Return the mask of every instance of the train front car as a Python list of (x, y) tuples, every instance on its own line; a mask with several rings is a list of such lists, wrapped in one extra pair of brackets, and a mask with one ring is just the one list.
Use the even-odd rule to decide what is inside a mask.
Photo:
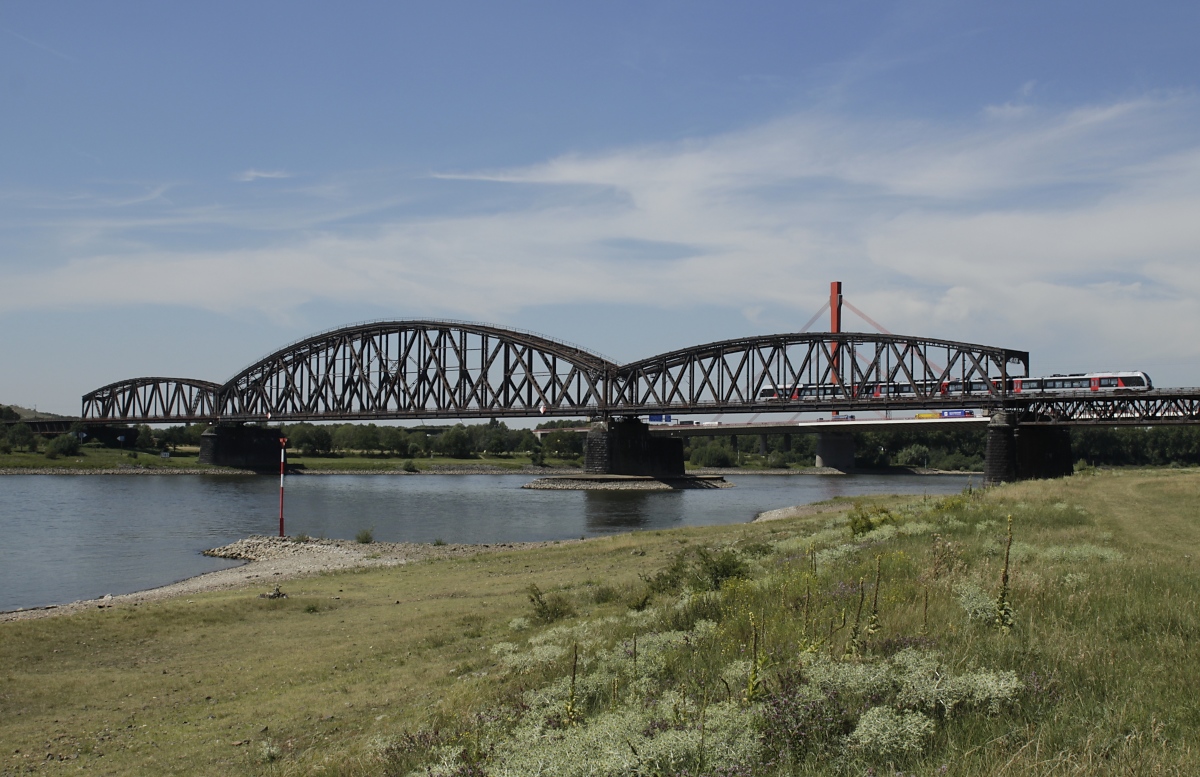
[(1140, 371), (1126, 372), (1098, 372), (1082, 374), (1058, 374), (1036, 378), (1017, 379), (1013, 381), (1013, 392), (1021, 394), (1041, 393), (1052, 394), (1069, 394), (1089, 392), (1105, 392), (1122, 393), (1132, 391), (1148, 391), (1153, 389), (1153, 384), (1147, 373)]

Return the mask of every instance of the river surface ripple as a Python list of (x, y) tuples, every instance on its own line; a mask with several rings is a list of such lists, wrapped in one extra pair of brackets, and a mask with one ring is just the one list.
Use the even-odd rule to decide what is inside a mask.
[[(370, 529), (379, 541), (486, 543), (556, 540), (640, 530), (748, 522), (763, 511), (844, 496), (885, 493), (930, 494), (958, 493), (968, 484), (968, 476), (904, 476), (738, 475), (727, 478), (736, 488), (669, 492), (547, 491), (520, 488), (533, 478), (523, 475), (447, 475), (405, 476), (351, 475), (289, 477), (286, 484), (286, 532), (333, 538), (353, 538), (361, 529)], [(278, 481), (271, 478), (238, 476), (125, 476), (15, 475), (0, 477), (0, 611), (47, 605), (153, 588), (203, 573), (233, 566), (237, 563), (200, 556), (201, 551), (253, 534), (278, 533)]]

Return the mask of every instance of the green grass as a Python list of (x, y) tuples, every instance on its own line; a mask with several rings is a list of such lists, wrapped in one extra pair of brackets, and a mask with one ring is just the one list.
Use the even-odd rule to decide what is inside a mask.
[[(88, 470), (127, 469), (133, 468), (148, 469), (209, 469), (218, 472), (227, 468), (199, 464), (197, 459), (198, 453), (197, 449), (174, 451), (168, 459), (161, 458), (157, 451), (136, 451), (84, 446), (76, 455), (48, 459), (44, 452), (35, 453), (16, 451), (6, 454), (0, 453), (0, 469), (43, 469)], [(136, 457), (129, 455), (135, 453)]]
[[(548, 774), (605, 773), (709, 773), (732, 764), (747, 774), (1133, 775), (1192, 774), (1200, 756), (1198, 681), (1200, 519), (1195, 510), (1200, 471), (1119, 471), (1007, 486), (981, 494), (932, 500), (891, 498), (864, 504), (853, 536), (846, 513), (758, 524), (638, 533), (552, 547), (284, 582), (289, 599), (261, 600), (262, 587), (0, 626), (0, 772), (68, 766), (93, 773), (422, 774), (517, 774), (541, 767)], [(996, 629), (989, 611), (1000, 589), (1008, 515), (1012, 515), (1011, 630)], [(540, 617), (534, 590), (557, 606), (555, 619)]]

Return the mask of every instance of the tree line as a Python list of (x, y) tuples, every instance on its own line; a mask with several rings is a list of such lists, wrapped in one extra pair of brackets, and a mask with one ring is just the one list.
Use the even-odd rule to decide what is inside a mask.
[[(283, 425), (279, 432), (289, 439), (289, 447), (307, 456), (333, 456), (351, 454), (410, 458), (434, 455), (463, 459), (481, 456), (527, 456), (536, 462), (548, 458), (576, 460), (584, 453), (584, 435), (566, 430), (588, 425), (579, 418), (538, 423), (537, 430), (555, 429), (540, 440), (530, 429), (510, 429), (504, 422), (494, 419), (483, 423), (445, 427), (408, 427), (354, 423), (319, 425), (310, 423)], [(854, 432), (856, 467), (912, 466), (948, 470), (982, 470), (986, 446), (985, 428), (915, 429), (910, 427), (884, 431)], [(1155, 427), (1071, 427), (1073, 458), (1094, 466), (1200, 466), (1200, 426), (1163, 426)], [(199, 445), (207, 424), (192, 424), (153, 429), (147, 425), (93, 428), (76, 425), (69, 433), (42, 440), (26, 423), (1, 423), (0, 428), (0, 454), (15, 451), (44, 452), (49, 457), (76, 455), (83, 444), (149, 451)], [(811, 466), (815, 461), (816, 434), (767, 435), (765, 453), (758, 434), (686, 438), (684, 455), (694, 466), (727, 467), (750, 463), (772, 467)], [(18, 412), (0, 404), (0, 421), (20, 421)]]
[[(283, 426), (281, 431), (288, 440), (288, 446), (307, 456), (329, 455), (349, 452), (409, 458), (434, 454), (454, 458), (470, 458), (483, 454), (498, 456), (522, 455), (535, 458), (542, 456), (564, 459), (577, 458), (583, 453), (583, 436), (573, 432), (559, 431), (551, 432), (541, 441), (530, 429), (511, 429), (504, 422), (493, 419), (489, 422), (469, 425), (459, 424), (446, 428), (408, 427), (368, 424), (319, 425), (304, 423)], [(536, 428), (561, 428), (553, 422)], [(571, 422), (576, 426), (585, 422)]]

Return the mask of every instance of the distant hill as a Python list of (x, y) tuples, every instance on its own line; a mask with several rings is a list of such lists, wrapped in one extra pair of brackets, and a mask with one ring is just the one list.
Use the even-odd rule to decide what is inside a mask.
[(17, 405), (5, 405), (0, 402), (0, 408), (7, 407), (16, 412), (22, 420), (50, 420), (70, 418), (72, 416), (68, 416), (41, 411), (37, 411)]

